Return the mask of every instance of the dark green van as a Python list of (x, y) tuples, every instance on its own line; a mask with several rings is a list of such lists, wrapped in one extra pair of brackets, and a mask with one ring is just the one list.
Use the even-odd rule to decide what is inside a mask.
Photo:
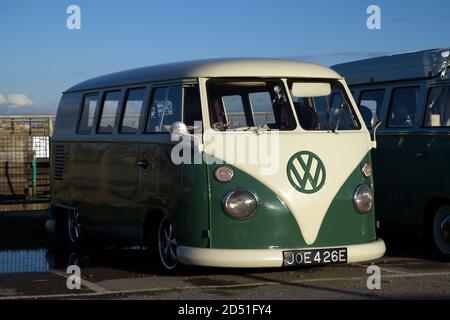
[(377, 215), (382, 227), (393, 227), (422, 232), (427, 234), (438, 254), (448, 257), (450, 253), (450, 73), (448, 69), (450, 49), (435, 49), (425, 51), (401, 54), (358, 61), (338, 65), (331, 67), (345, 77), (367, 126), (371, 129), (376, 119), (380, 120), (381, 124), (376, 131), (377, 149), (373, 150), (374, 173)]

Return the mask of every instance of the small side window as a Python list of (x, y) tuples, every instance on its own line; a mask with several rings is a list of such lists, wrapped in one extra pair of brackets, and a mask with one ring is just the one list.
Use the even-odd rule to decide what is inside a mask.
[(450, 86), (440, 86), (438, 87), (434, 87), (429, 90), (426, 112), (426, 116), (424, 124), (425, 127), (450, 127)]
[(195, 86), (184, 87), (184, 100), (183, 117), (183, 121), (187, 126), (189, 130), (193, 131), (195, 122), (202, 122), (202, 114), (200, 97), (198, 85), (193, 85)]
[(390, 112), (388, 120), (388, 127), (397, 128), (411, 128), (413, 125), (415, 120), (415, 116), (418, 104), (419, 87), (406, 87), (404, 88), (397, 88), (393, 91), (390, 103)]
[(78, 133), (84, 134), (89, 133), (90, 133), (94, 123), (94, 116), (98, 98), (98, 94), (89, 94), (84, 97), (84, 100), (78, 128)]
[(181, 121), (181, 106), (182, 102), (181, 91), (181, 86), (171, 86), (169, 87), (165, 87), (155, 88), (152, 95), (151, 104), (145, 132), (149, 133), (170, 132), (171, 124), (177, 121)]
[(380, 118), (381, 110), (383, 103), (385, 93), (385, 89), (380, 89), (376, 90), (372, 90), (362, 91), (358, 105), (359, 105), (359, 109), (362, 116), (367, 127), (370, 128), (373, 126), (371, 124), (373, 116), (376, 115), (378, 119)]
[(115, 121), (120, 97), (120, 91), (112, 91), (106, 93), (104, 98), (102, 107), (101, 112), (99, 125), (97, 133), (112, 133), (114, 128)]
[(128, 90), (126, 98), (126, 103), (124, 108), (122, 120), (120, 126), (119, 133), (137, 133), (139, 125), (139, 120), (142, 108), (145, 95), (145, 88), (139, 88), (137, 89), (132, 89)]

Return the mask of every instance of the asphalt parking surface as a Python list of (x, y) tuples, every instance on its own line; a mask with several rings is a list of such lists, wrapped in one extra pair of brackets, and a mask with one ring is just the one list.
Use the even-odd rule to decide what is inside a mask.
[[(388, 252), (384, 258), (368, 263), (287, 269), (228, 269), (187, 267), (174, 275), (161, 274), (154, 262), (145, 251), (134, 249), (101, 249), (91, 250), (82, 254), (77, 254), (54, 248), (52, 240), (41, 231), (45, 215), (28, 217), (23, 227), (20, 223), (20, 219), (13, 216), (1, 217), (0, 236), (0, 299), (188, 299), (224, 299), (229, 300), (296, 299), (450, 299), (450, 262), (437, 261), (429, 253), (422, 237), (403, 234), (385, 234), (384, 238), (388, 247)], [(76, 260), (81, 267), (82, 276), (81, 289), (68, 290), (66, 285), (67, 279), (66, 266)], [(366, 268), (373, 263), (381, 268), (381, 288), (370, 290), (367, 286), (368, 273)], [(17, 229), (11, 228), (12, 222)]]

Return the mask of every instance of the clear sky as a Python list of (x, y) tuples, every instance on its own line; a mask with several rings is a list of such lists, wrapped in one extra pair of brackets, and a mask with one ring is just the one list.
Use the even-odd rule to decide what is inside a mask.
[[(393, 53), (443, 47), (450, 47), (449, 23), (450, 19), (450, 0), (411, 1), (403, 0), (307, 0), (228, 0), (224, 1), (204, 0), (149, 0), (145, 1), (63, 0), (0, 0), (0, 114), (13, 113), (54, 113), (62, 91), (79, 82), (98, 75), (135, 67), (175, 61), (219, 57), (272, 57), (297, 58), (326, 65)], [(373, 3), (381, 8), (381, 30), (369, 30), (366, 25), (367, 7)], [(69, 30), (66, 26), (67, 17), (66, 8), (73, 4), (81, 8), (81, 30)]]

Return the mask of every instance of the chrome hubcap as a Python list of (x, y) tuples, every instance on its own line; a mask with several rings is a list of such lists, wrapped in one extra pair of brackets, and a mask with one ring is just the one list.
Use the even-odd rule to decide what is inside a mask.
[(450, 244), (450, 216), (448, 216), (442, 221), (441, 226), (441, 228), (442, 236), (446, 242)]
[(176, 266), (178, 261), (176, 253), (177, 243), (175, 238), (174, 231), (172, 226), (165, 216), (161, 222), (158, 234), (159, 246), (159, 251), (161, 260), (164, 265), (167, 269), (174, 269)]

